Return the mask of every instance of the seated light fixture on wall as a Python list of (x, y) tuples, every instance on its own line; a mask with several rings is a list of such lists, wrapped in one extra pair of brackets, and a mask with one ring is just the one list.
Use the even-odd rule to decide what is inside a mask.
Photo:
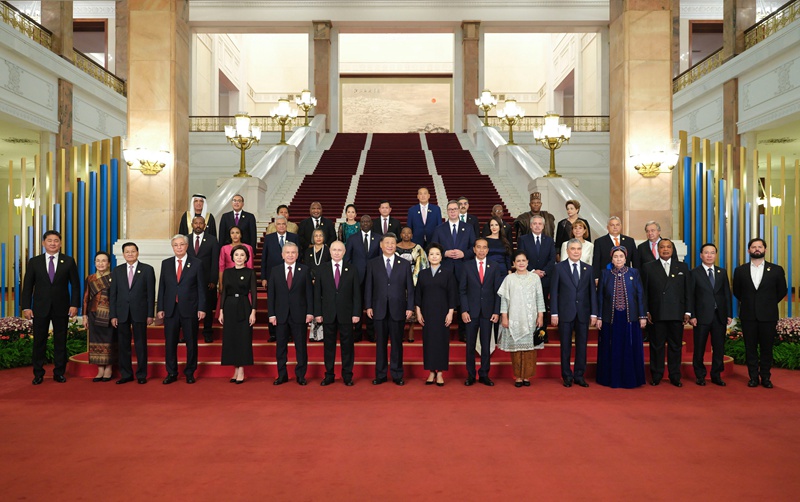
[(488, 126), (488, 114), (490, 110), (496, 106), (498, 101), (496, 96), (492, 95), (490, 90), (487, 89), (482, 91), (480, 97), (475, 99), (475, 103), (479, 108), (483, 110), (484, 114), (484, 126)]
[(286, 124), (297, 117), (298, 113), (296, 109), (291, 108), (288, 99), (284, 98), (278, 99), (278, 106), (274, 108), (271, 113), (273, 120), (277, 121), (281, 128), (281, 136), (278, 144), (286, 144), (285, 135), (285, 130)]
[(300, 96), (295, 98), (295, 102), (299, 109), (304, 112), (304, 126), (309, 126), (308, 115), (309, 110), (317, 105), (317, 101), (315, 97), (311, 96), (311, 90), (303, 90)]
[(240, 165), (239, 172), (233, 177), (251, 177), (246, 171), (245, 151), (261, 140), (261, 128), (257, 126), (251, 126), (251, 117), (246, 113), (240, 113), (235, 116), (235, 125), (225, 125), (225, 134), (230, 143), (239, 149), (241, 153), (240, 158)]
[(630, 161), (638, 173), (645, 178), (650, 178), (655, 177), (662, 173), (668, 173), (673, 170), (678, 161), (679, 154), (678, 153), (677, 146), (674, 142), (667, 150), (659, 150), (648, 153), (638, 153), (630, 155)]
[(146, 175), (155, 175), (162, 171), (166, 164), (170, 159), (171, 155), (169, 151), (156, 151), (143, 148), (138, 148), (134, 149), (127, 149), (123, 150), (123, 157), (130, 170), (134, 170), (139, 171)]

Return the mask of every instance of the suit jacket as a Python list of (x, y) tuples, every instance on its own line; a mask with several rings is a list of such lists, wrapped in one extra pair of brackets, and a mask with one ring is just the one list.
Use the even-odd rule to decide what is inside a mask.
[[(238, 227), (241, 229), (241, 241), (250, 245), (255, 250), (258, 238), (256, 226), (256, 217), (251, 213), (245, 211), (241, 211)], [(220, 219), (218, 238), (220, 245), (230, 244), (232, 242), (229, 233), (231, 227), (235, 226), (234, 211), (230, 211), (222, 215)]]
[[(504, 232), (507, 239), (513, 246), (513, 235), (512, 231), (513, 227), (507, 223), (503, 222), (502, 232)], [(489, 227), (489, 223), (488, 221), (483, 225), (483, 229), (480, 235), (484, 237), (491, 235), (491, 231)]]
[(423, 224), (421, 213), (421, 208), (419, 204), (414, 205), (409, 208), (407, 216), (407, 224), (412, 230), (413, 235), (412, 241), (424, 247), (431, 242), (435, 230), (442, 222), (442, 215), (440, 207), (429, 202), (427, 209), (427, 214), (425, 224)]
[(481, 284), (476, 258), (463, 263), (460, 277), (458, 283), (460, 298), (460, 308), (462, 312), (468, 312), (471, 318), (475, 320), (482, 318), (488, 319), (494, 314), (500, 315), (500, 297), (496, 294), (507, 274), (497, 264), (485, 259), (484, 264), (484, 280)]
[[(466, 222), (469, 226), (470, 224), (473, 228), (473, 232), (476, 237), (480, 234), (480, 225), (477, 217), (470, 213), (467, 213)], [(459, 213), (459, 221), (461, 217)]]
[(598, 309), (593, 270), (591, 266), (582, 262), (578, 263), (579, 273), (579, 279), (577, 285), (573, 279), (571, 262), (567, 259), (555, 265), (553, 269), (553, 275), (550, 282), (550, 299), (551, 315), (558, 316), (561, 322), (570, 322), (576, 319), (583, 323), (589, 323), (592, 315), (598, 316)]
[[(400, 233), (402, 226), (399, 220), (390, 216), (388, 224), (388, 232), (394, 233), (397, 237), (399, 242)], [(383, 234), (383, 217), (379, 215), (373, 221), (373, 231), (375, 231), (379, 234)]]
[[(305, 324), (306, 315), (313, 315), (314, 302), (311, 269), (305, 265), (296, 262), (294, 266), (292, 287), (289, 288), (286, 279), (286, 269), (282, 266), (276, 266), (271, 270), (268, 281), (268, 316), (276, 317), (278, 323), (283, 324), (288, 322)], [(282, 261), (281, 265), (286, 264)]]
[(385, 260), (382, 253), (368, 262), (366, 272), (364, 301), (366, 309), (373, 309), (373, 319), (382, 320), (388, 318), (395, 321), (401, 321), (405, 319), (407, 310), (414, 310), (414, 287), (412, 275), (412, 267), (409, 262), (397, 256), (393, 257), (391, 277), (387, 276)]
[[(632, 323), (646, 316), (647, 311), (645, 295), (639, 271), (631, 268), (625, 275), (624, 279), (626, 284), (626, 297), (628, 309), (628, 318)], [(605, 323), (610, 323), (612, 320), (612, 314), (614, 307), (614, 276), (611, 271), (606, 269), (598, 282), (597, 299), (599, 313), (598, 318)]]
[(434, 242), (440, 244), (445, 252), (451, 250), (456, 249), (460, 250), (464, 253), (464, 257), (460, 259), (443, 258), (442, 265), (446, 268), (453, 271), (456, 277), (460, 277), (463, 263), (474, 258), (474, 244), (476, 239), (472, 225), (459, 221), (457, 229), (457, 238), (454, 245), (452, 234), (452, 228), (449, 221), (439, 225), (434, 232), (430, 242)]
[[(309, 217), (301, 221), (298, 227), (298, 240), (300, 248), (300, 256), (302, 257), (307, 249), (312, 243), (313, 230), (315, 230), (313, 218)], [(333, 221), (324, 217), (320, 217), (320, 229), (324, 232), (325, 238), (325, 244), (329, 245), (336, 240), (337, 236), (336, 237), (335, 225)]]
[(194, 246), (195, 238), (194, 234), (187, 235), (189, 242), (187, 253), (190, 257), (199, 259), (202, 263), (203, 271), (203, 276), (207, 282), (217, 284), (219, 281), (219, 258), (220, 246), (216, 238), (208, 233), (204, 233), (200, 243), (199, 252), (195, 254)]
[(762, 280), (757, 290), (752, 281), (749, 262), (737, 267), (734, 272), (733, 281), (733, 293), (739, 302), (739, 316), (741, 320), (770, 322), (779, 320), (778, 304), (787, 294), (786, 274), (781, 266), (765, 261)]
[(634, 268), (641, 270), (645, 264), (658, 260), (653, 254), (651, 249), (649, 240), (646, 240), (637, 246), (636, 259), (634, 263)]
[(553, 239), (543, 233), (540, 235), (541, 241), (539, 254), (536, 253), (535, 239), (532, 232), (522, 236), (518, 241), (518, 249), (524, 252), (528, 258), (528, 271), (541, 270), (545, 272), (545, 276), (541, 279), (543, 291), (549, 291), (550, 285), (550, 280), (555, 264), (555, 257), (556, 253)]
[(323, 323), (332, 323), (336, 321), (340, 323), (352, 323), (352, 317), (362, 317), (361, 280), (355, 267), (343, 261), (340, 266), (340, 277), (338, 289), (335, 285), (334, 268), (331, 262), (320, 265), (317, 269), (314, 284), (314, 316), (323, 316)]
[[(598, 238), (594, 242), (593, 266), (595, 277), (601, 277), (602, 270), (606, 269), (608, 264), (612, 262), (610, 254), (614, 244), (611, 235), (607, 234)], [(631, 237), (620, 234), (620, 245), (625, 247), (628, 253), (626, 265), (633, 268), (637, 262), (637, 257), (635, 241)]]
[(175, 256), (162, 260), (157, 299), (157, 312), (163, 311), (167, 317), (173, 316), (177, 304), (179, 317), (195, 317), (199, 311), (205, 311), (206, 292), (208, 283), (204, 275), (202, 262), (197, 258), (192, 257), (187, 254), (182, 268), (181, 281), (177, 281), (175, 261)]
[(146, 322), (147, 318), (153, 318), (155, 305), (155, 276), (153, 267), (138, 261), (134, 274), (131, 286), (128, 286), (128, 263), (123, 263), (112, 270), (110, 289), (110, 318), (117, 318), (119, 322)]
[(367, 250), (363, 243), (363, 234), (360, 230), (358, 233), (350, 236), (346, 243), (346, 249), (344, 259), (355, 267), (362, 284), (366, 277), (367, 262), (381, 254), (380, 245), (380, 234), (373, 231), (370, 234), (369, 250)]
[(711, 324), (715, 315), (720, 322), (727, 324), (727, 318), (732, 317), (732, 299), (731, 290), (726, 269), (714, 266), (714, 274), (715, 280), (713, 288), (704, 267), (701, 265), (691, 270), (692, 282), (694, 286), (694, 304), (690, 309), (693, 317), (697, 319), (699, 324)]
[(62, 253), (58, 253), (55, 275), (52, 284), (50, 281), (46, 253), (44, 253), (29, 259), (23, 282), (20, 300), (20, 306), (22, 310), (32, 309), (35, 315), (67, 316), (70, 307), (81, 307), (81, 288), (76, 265), (72, 258)]
[[(264, 280), (268, 278), (273, 267), (283, 263), (282, 250), (277, 232), (268, 234), (264, 238), (264, 243), (262, 252), (261, 269), (261, 279)], [(292, 242), (299, 245), (297, 235), (287, 231), (285, 234), (285, 242)], [(300, 252), (298, 258), (299, 259), (303, 252)]]
[(660, 260), (651, 262), (644, 266), (642, 277), (648, 311), (651, 315), (653, 321), (682, 321), (685, 313), (690, 313), (694, 303), (694, 290), (689, 268), (685, 263), (672, 258), (670, 262), (670, 271), (669, 276), (665, 273)]
[[(192, 228), (190, 223), (191, 222), (187, 220), (189, 211), (187, 211), (182, 214), (179, 224), (179, 233), (185, 235), (192, 233)], [(214, 216), (210, 213), (206, 215), (206, 228), (205, 232), (216, 237), (218, 235), (217, 232), (216, 222)]]

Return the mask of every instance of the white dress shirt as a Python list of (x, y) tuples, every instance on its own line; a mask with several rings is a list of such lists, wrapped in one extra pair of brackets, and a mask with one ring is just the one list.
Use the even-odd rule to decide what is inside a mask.
[(756, 265), (752, 262), (750, 262), (750, 274), (755, 288), (758, 289), (762, 280), (765, 267), (765, 261), (762, 261), (760, 265)]

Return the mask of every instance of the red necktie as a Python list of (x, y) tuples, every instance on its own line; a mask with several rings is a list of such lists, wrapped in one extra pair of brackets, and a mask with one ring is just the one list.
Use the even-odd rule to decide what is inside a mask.
[(292, 267), (290, 266), (289, 265), (286, 280), (288, 288), (291, 289), (292, 285), (292, 281), (293, 277), (292, 272)]
[(235, 213), (235, 225), (238, 226), (239, 220), (239, 215)]
[(659, 258), (658, 257), (656, 246), (656, 243), (651, 243), (651, 247), (652, 253), (655, 258)]
[(340, 267), (339, 263), (335, 264), (335, 272), (334, 276), (335, 286), (338, 291), (340, 280), (340, 272), (339, 265)]
[[(176, 274), (177, 280), (177, 282), (180, 282), (181, 277), (182, 273), (182, 259), (178, 259), (178, 266)], [(176, 294), (176, 304), (178, 301), (178, 297)]]
[(479, 261), (479, 277), (481, 284), (483, 284), (484, 278), (484, 272), (483, 265), (483, 261)]
[(199, 236), (196, 236), (196, 239), (194, 249), (196, 256), (199, 252), (200, 245)]
[(388, 228), (387, 221), (388, 221), (385, 217), (383, 220), (383, 232), (384, 234), (388, 233)]

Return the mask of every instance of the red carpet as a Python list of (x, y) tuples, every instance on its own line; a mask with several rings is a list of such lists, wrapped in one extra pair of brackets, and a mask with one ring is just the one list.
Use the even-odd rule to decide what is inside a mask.
[(729, 377), (727, 388), (687, 386), (679, 390), (668, 385), (625, 391), (599, 387), (564, 389), (556, 379), (536, 380), (531, 388), (515, 389), (507, 379), (493, 388), (479, 386), (468, 388), (451, 378), (443, 388), (425, 386), (417, 379), (400, 388), (388, 383), (376, 388), (363, 379), (353, 387), (286, 384), (275, 389), (267, 379), (255, 379), (237, 387), (219, 378), (200, 379), (193, 387), (180, 382), (167, 387), (154, 380), (143, 386), (133, 383), (121, 386), (73, 377), (63, 386), (47, 378), (42, 386), (30, 386), (30, 367), (0, 372), (0, 414), (3, 418), (2, 457), (5, 461), (0, 486), (3, 500), (177, 500), (449, 500), (554, 499), (625, 500), (646, 498), (650, 500), (796, 500), (800, 484), (797, 474), (799, 438), (796, 419), (800, 414), (800, 372), (774, 370), (775, 389), (747, 388), (742, 367)]

